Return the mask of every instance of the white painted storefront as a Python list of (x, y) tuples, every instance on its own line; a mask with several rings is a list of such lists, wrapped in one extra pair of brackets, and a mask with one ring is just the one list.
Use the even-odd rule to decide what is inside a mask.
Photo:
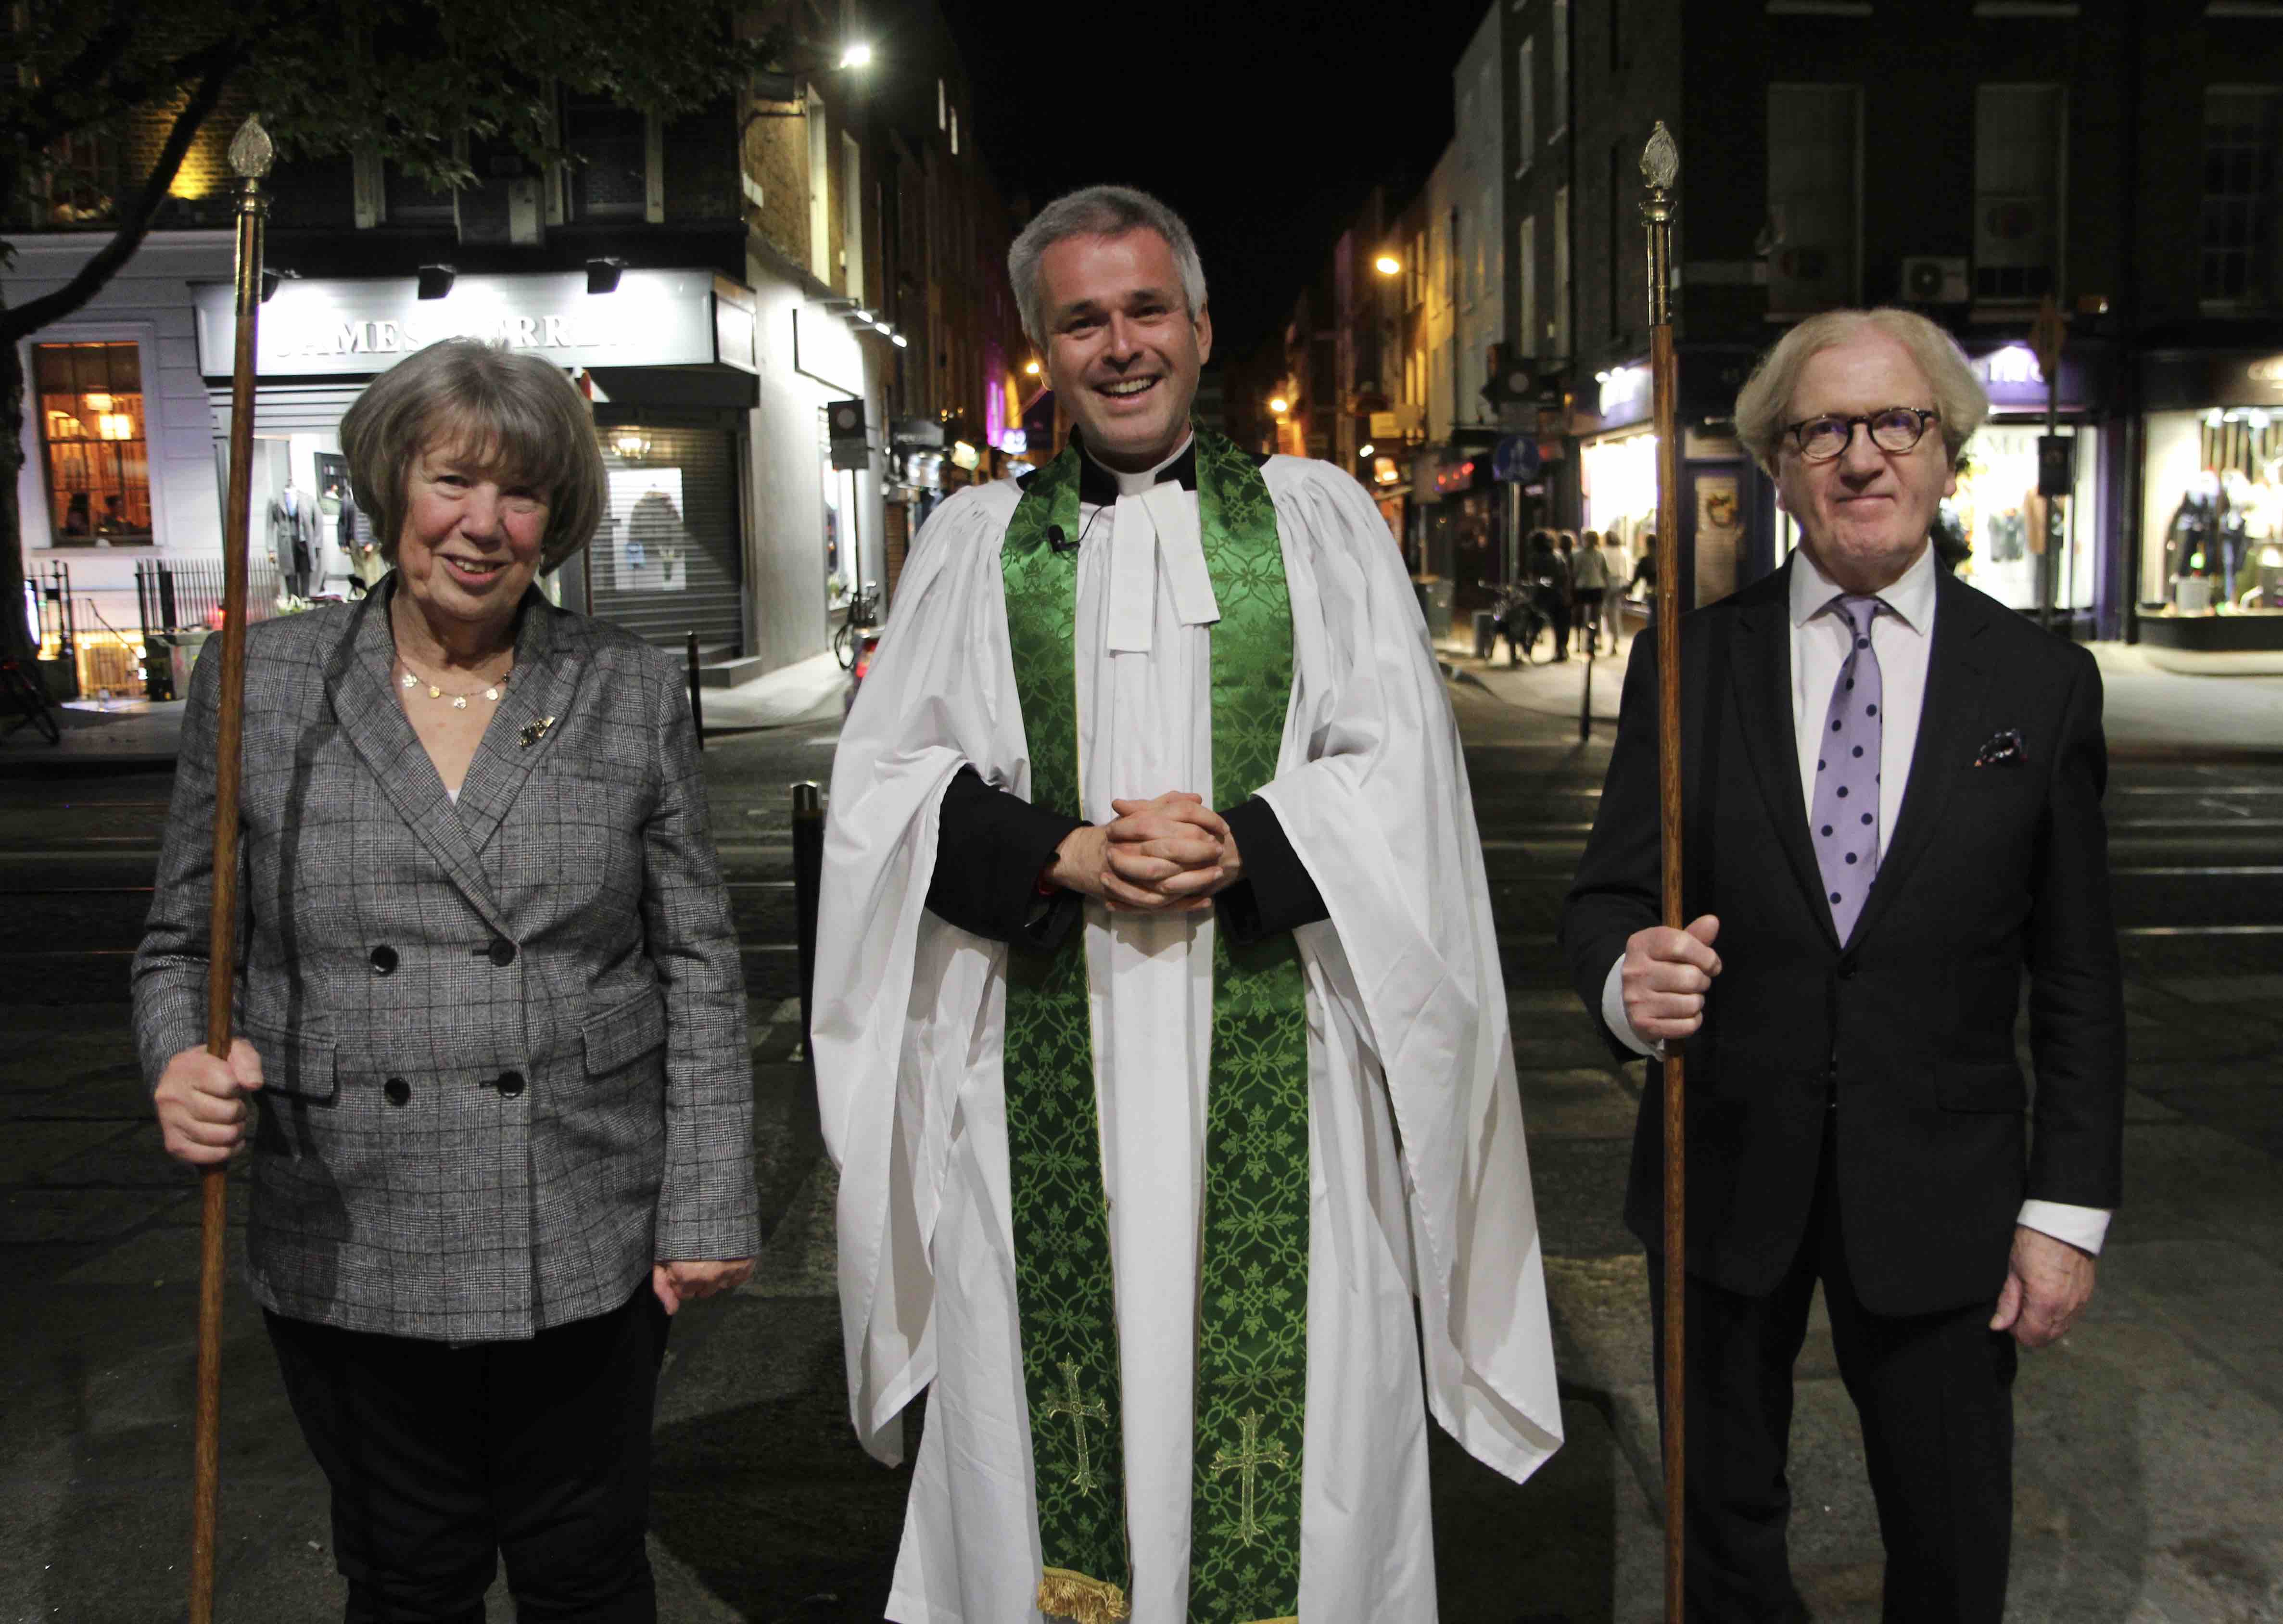
[[(642, 379), (651, 400), (678, 394), (675, 369), (714, 376), (732, 371), (756, 379), (734, 421), (736, 582), (746, 675), (758, 675), (822, 652), (830, 638), (830, 574), (848, 584), (882, 579), (884, 515), (879, 457), (887, 338), (859, 337), (846, 303), (795, 268), (757, 255), (749, 260), (749, 288), (700, 269), (623, 270), (615, 291), (590, 294), (583, 272), (456, 277), (442, 297), (421, 300), (413, 277), (283, 281), (261, 313), (253, 528), (253, 556), (267, 557), (269, 506), (286, 487), (323, 498), (311, 585), (317, 593), (345, 591), (351, 565), (331, 498), (340, 474), (339, 418), (367, 381), (430, 341), (463, 333), (537, 353), (570, 371)], [(135, 561), (219, 559), (233, 338), (230, 232), (157, 233), (90, 305), (24, 347), (28, 389), (35, 344), (133, 342), (141, 363), (151, 511), (148, 540), (56, 535), (58, 500), (46, 472), (37, 398), (27, 401), (20, 493), (27, 577), (50, 559), (68, 564), (73, 595), (121, 629), (136, 621)], [(14, 305), (66, 282), (103, 239), (58, 235), (18, 238), (19, 258), (4, 285)], [(822, 424), (827, 402), (863, 398), (875, 455), (869, 472), (831, 470)]]

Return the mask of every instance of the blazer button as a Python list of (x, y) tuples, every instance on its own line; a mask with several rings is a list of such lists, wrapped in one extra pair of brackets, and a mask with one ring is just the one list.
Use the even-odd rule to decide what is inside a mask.
[(496, 967), (506, 967), (515, 960), (518, 950), (515, 943), (503, 938), (494, 940), (488, 948), (489, 959)]
[(370, 956), (370, 962), (374, 974), (385, 976), (393, 972), (398, 966), (399, 957), (396, 949), (386, 943), (372, 948)]
[(1858, 972), (1858, 963), (1852, 955), (1843, 956), (1838, 961), (1837, 972), (1841, 980), (1852, 980)]
[(410, 1089), (406, 1081), (401, 1077), (391, 1077), (384, 1083), (384, 1093), (392, 1105), (401, 1106), (407, 1104), (410, 1097)]
[(503, 1073), (496, 1081), (495, 1087), (502, 1097), (512, 1099), (521, 1095), (525, 1088), (525, 1078), (519, 1071), (510, 1069)]

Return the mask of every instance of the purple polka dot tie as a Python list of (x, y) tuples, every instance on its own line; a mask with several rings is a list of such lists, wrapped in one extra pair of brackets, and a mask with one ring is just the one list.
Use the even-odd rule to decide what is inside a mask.
[(1851, 645), (1837, 675), (1820, 737), (1811, 822), (1819, 869), (1836, 932), (1843, 944), (1850, 939), (1878, 867), (1882, 688), (1880, 666), (1870, 638), (1873, 621), (1883, 605), (1876, 597), (1841, 596), (1831, 605), (1849, 624)]

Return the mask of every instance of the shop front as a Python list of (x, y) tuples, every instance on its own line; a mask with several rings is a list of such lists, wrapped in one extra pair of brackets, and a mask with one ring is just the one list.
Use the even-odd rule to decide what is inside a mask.
[[(2115, 526), (2108, 495), (2113, 482), (2119, 433), (2101, 426), (2092, 403), (2106, 395), (2107, 359), (2098, 355), (2064, 359), (2054, 408), (2054, 437), (2065, 442), (2067, 496), (2053, 502), (2040, 494), (2040, 446), (2046, 433), (2046, 388), (2037, 356), (2022, 343), (1968, 345), (1968, 363), (1991, 400), (1990, 417), (1965, 447), (1958, 462), (1956, 490), (1938, 505), (1936, 551), (1959, 577), (2007, 607), (2033, 616), (2050, 609), (2054, 620), (2079, 638), (2114, 634), (2116, 613), (2109, 581)], [(1798, 544), (1798, 527), (1771, 498), (1775, 562), (1781, 563)]]
[[(1658, 435), (1655, 433), (1649, 367), (1644, 363), (1609, 370), (1597, 378), (1599, 411), (1578, 423), (1582, 528), (1615, 539), (1626, 552), (1630, 581), (1655, 545), (1659, 511)], [(1765, 550), (1752, 543), (1757, 473), (1732, 436), (1690, 428), (1684, 432), (1680, 471), (1679, 555), (1684, 610), (1726, 597), (1766, 566), (1755, 564)], [(1734, 395), (1716, 399), (1728, 378), (1706, 358), (1682, 371), (1681, 420), (1685, 423), (1724, 419)], [(1703, 389), (1691, 389), (1691, 373), (1703, 380)], [(1646, 581), (1635, 595), (1647, 597)]]
[[(430, 342), (469, 335), (538, 355), (579, 378), (593, 402), (609, 487), (608, 510), (588, 551), (548, 583), (564, 602), (621, 624), (650, 641), (678, 648), (692, 630), (711, 658), (744, 652), (745, 509), (740, 479), (746, 423), (757, 396), (753, 302), (747, 290), (708, 270), (625, 270), (612, 292), (591, 292), (584, 272), (456, 277), (425, 298), (413, 277), (285, 280), (261, 312), (253, 466), (254, 550), (318, 597), (357, 593), (382, 573), (369, 517), (355, 510), (339, 435), (339, 419), (367, 382)], [(200, 364), (212, 404), (216, 468), (226, 468), (235, 322), (230, 285), (206, 283), (193, 289)]]
[(2143, 357), (2142, 495), (2136, 578), (2139, 640), (2147, 644), (2191, 652), (2283, 652), (2283, 354), (2152, 353)]
[(1962, 543), (1967, 551), (1955, 566), (1958, 576), (2010, 608), (2068, 622), (2080, 636), (2097, 635), (2108, 595), (2105, 587), (2109, 542), (2117, 528), (2103, 516), (2113, 447), (2096, 418), (2092, 402), (2108, 394), (2099, 357), (2067, 356), (2061, 365), (2053, 405), (2054, 435), (2067, 443), (2069, 495), (2055, 502), (2040, 494), (2040, 443), (2046, 432), (2046, 386), (2038, 357), (2027, 346), (2009, 342), (1968, 356), (1991, 400), (1991, 416), (1964, 450), (1958, 471), (1958, 488), (1940, 511), (1951, 550)]

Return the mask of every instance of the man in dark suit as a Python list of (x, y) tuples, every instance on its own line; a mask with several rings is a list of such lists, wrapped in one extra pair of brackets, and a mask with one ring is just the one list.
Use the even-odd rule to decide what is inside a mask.
[[(1988, 402), (1950, 340), (1915, 315), (1839, 311), (1803, 322), (1770, 352), (1737, 401), (1738, 433), (1773, 478), (1803, 539), (1784, 569), (1684, 621), (1680, 636), (1687, 931), (1660, 926), (1656, 639), (1637, 640), (1601, 811), (1562, 917), (1577, 988), (1624, 1059), (1687, 1041), (1688, 1612), (1692, 1620), (1791, 1620), (1807, 1617), (1788, 1567), (1786, 1453), (1795, 1361), (1819, 1279), (1843, 1378), (1858, 1410), (1886, 1548), (1885, 1620), (1997, 1622), (2004, 1611), (2011, 1520), (2012, 1387), (2017, 1351), (2060, 1338), (2084, 1308), (2122, 1175), (2122, 983), (2108, 891), (2100, 683), (2094, 661), (1937, 569), (1927, 540), (1960, 450)], [(1653, 1255), (1663, 1245), (1663, 1097), (1644, 1089), (1625, 1213)], [(2031, 1104), (2013, 1036), (2025, 969), (2037, 1092)]]

